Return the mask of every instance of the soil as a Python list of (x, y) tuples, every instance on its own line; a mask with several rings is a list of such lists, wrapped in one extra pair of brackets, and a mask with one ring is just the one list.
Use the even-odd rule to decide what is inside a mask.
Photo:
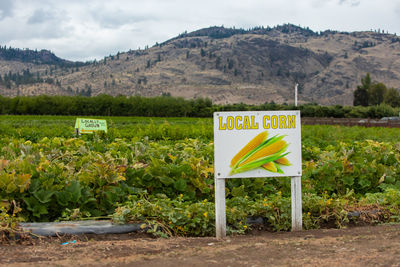
[[(274, 233), (263, 231), (254, 231), (242, 236), (230, 236), (222, 240), (210, 237), (202, 238), (187, 238), (179, 237), (166, 239), (152, 238), (144, 234), (96, 235), (65, 236), (54, 238), (41, 238), (20, 242), (0, 245), (0, 266), (149, 266), (299, 266), (400, 266), (400, 224), (390, 225), (355, 227), (344, 229), (324, 229), (296, 232), (284, 232)], [(61, 243), (76, 240), (65, 245)]]

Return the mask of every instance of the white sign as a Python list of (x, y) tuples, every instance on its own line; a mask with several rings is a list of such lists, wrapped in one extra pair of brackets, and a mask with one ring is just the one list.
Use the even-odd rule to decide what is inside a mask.
[(87, 134), (91, 134), (97, 131), (103, 131), (107, 133), (107, 125), (106, 120), (94, 119), (81, 118), (77, 118), (76, 121), (75, 126), (75, 130), (77, 134), (81, 134), (85, 133)]
[(216, 178), (236, 178), (261, 177), (301, 176), (302, 169), (301, 150), (301, 132), (300, 111), (250, 111), (246, 112), (214, 112), (214, 138), (215, 160), (214, 172)]
[(301, 134), (300, 111), (255, 111), (253, 112), (214, 112), (214, 145), (215, 205), (216, 227), (216, 238), (222, 238), (226, 236), (225, 179), (230, 178), (263, 177), (291, 176), (292, 222), (292, 231), (302, 231), (302, 209), (301, 186), (302, 161), (301, 156)]

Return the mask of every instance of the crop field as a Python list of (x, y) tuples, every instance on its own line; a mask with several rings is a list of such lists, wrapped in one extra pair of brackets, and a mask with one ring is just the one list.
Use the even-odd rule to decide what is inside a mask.
[[(16, 223), (23, 221), (35, 222), (46, 221), (97, 219), (110, 219), (116, 223), (139, 222), (154, 226), (146, 230), (157, 236), (213, 236), (215, 229), (213, 160), (214, 156), (212, 119), (178, 118), (103, 117), (107, 121), (109, 132), (74, 137), (74, 127), (76, 117), (56, 116), (0, 116), (0, 238), (7, 238), (17, 232)], [(400, 221), (400, 143), (398, 139), (400, 129), (329, 126), (302, 126), (302, 146), (303, 168), (302, 182), (303, 196), (303, 225), (306, 230), (324, 227), (341, 227), (351, 224), (358, 224)], [(290, 177), (280, 178), (229, 179), (226, 186), (228, 233), (244, 233), (252, 227), (248, 218), (262, 218), (266, 229), (274, 231), (287, 231), (291, 228), (290, 189)]]

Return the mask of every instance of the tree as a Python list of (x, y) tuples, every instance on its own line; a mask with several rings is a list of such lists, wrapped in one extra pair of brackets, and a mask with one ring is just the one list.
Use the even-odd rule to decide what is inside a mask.
[(397, 107), (400, 106), (400, 95), (398, 90), (394, 88), (388, 88), (384, 96), (384, 103), (385, 103), (393, 107)]
[(219, 69), (220, 67), (221, 62), (221, 58), (219, 55), (216, 59), (216, 68)]
[(361, 86), (357, 86), (357, 88), (354, 92), (354, 96), (353, 105), (356, 106), (368, 106), (369, 98), (368, 94), (371, 86), (371, 80), (370, 75), (368, 72), (364, 78), (361, 78)]
[(234, 60), (230, 59), (228, 59), (228, 68), (229, 70), (233, 68), (234, 64)]
[(386, 94), (387, 89), (385, 85), (382, 83), (377, 83), (373, 82), (368, 91), (368, 105), (378, 105), (382, 103), (383, 103), (385, 94)]
[(386, 85), (380, 82), (372, 81), (369, 73), (367, 73), (366, 76), (361, 79), (361, 85), (357, 86), (357, 88), (354, 92), (354, 100), (353, 102), (354, 106), (360, 105), (364, 106), (379, 105), (383, 103), (387, 104), (393, 107), (400, 106), (400, 94), (398, 90), (393, 88), (387, 88)]

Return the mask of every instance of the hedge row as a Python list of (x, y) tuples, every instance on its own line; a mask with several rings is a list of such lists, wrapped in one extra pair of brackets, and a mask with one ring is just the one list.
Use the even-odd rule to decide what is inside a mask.
[(388, 105), (384, 105), (365, 107), (356, 107), (335, 105), (336, 106), (322, 106), (315, 104), (307, 104), (296, 107), (293, 105), (269, 103), (258, 105), (237, 104), (221, 105), (212, 104), (212, 100), (203, 98), (187, 100), (183, 98), (167, 96), (152, 97), (130, 96), (132, 97), (101, 95), (93, 97), (73, 96), (51, 96), (43, 95), (41, 96), (22, 96), (11, 98), (0, 96), (0, 114), (25, 115), (82, 115), (105, 116), (141, 116), (164, 117), (212, 117), (213, 112), (218, 111), (281, 110), (289, 110), (300, 109), (302, 116), (309, 117), (361, 118), (379, 118), (387, 116), (397, 116), (399, 113), (399, 108), (393, 108)]

